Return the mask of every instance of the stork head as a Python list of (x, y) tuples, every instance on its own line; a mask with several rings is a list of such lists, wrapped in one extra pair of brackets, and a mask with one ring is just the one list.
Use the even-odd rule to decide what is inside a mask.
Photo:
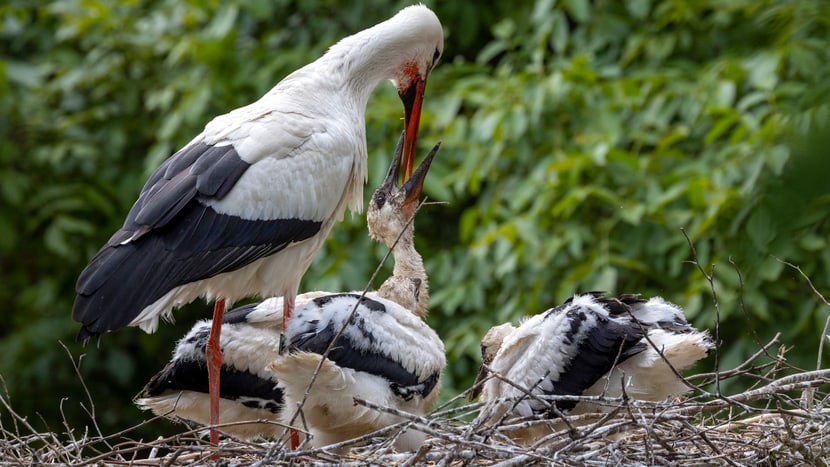
[(367, 212), (367, 220), (370, 236), (390, 247), (397, 239), (401, 232), (405, 230), (415, 212), (418, 200), (423, 188), (424, 182), (431, 163), (439, 148), (441, 143), (437, 143), (421, 163), (402, 185), (397, 185), (403, 157), (405, 143), (405, 132), (399, 139), (391, 165), (385, 179), (372, 195)]
[(510, 323), (506, 323), (501, 325), (492, 327), (485, 335), (482, 339), (480, 344), (481, 350), (482, 364), (469, 395), (470, 400), (477, 398), (483, 388), (484, 382), (489, 373), (485, 366), (491, 364), (501, 348), (505, 338), (517, 329)]
[(424, 5), (413, 5), (402, 10), (388, 21), (402, 30), (401, 37), (409, 37), (408, 41), (400, 45), (399, 51), (401, 60), (400, 65), (392, 74), (391, 80), (396, 87), (404, 107), (405, 129), (403, 147), (403, 179), (408, 178), (412, 175), (421, 111), (428, 75), (437, 64), (443, 52), (443, 32), (440, 22), (435, 14)]
[(391, 18), (363, 31), (343, 39), (331, 47), (321, 60), (327, 67), (324, 72), (343, 77), (348, 87), (353, 90), (355, 102), (362, 102), (364, 106), (374, 88), (383, 80), (390, 80), (395, 86), (404, 107), (405, 132), (403, 150), (403, 177), (408, 178), (412, 174), (422, 106), (428, 76), (439, 60), (443, 52), (443, 29), (440, 21), (434, 12), (424, 5), (413, 5), (402, 9)]

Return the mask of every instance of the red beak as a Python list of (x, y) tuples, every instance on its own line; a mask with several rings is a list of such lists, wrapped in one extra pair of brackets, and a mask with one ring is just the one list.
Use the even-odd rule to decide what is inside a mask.
[(404, 111), (405, 127), (403, 151), (403, 180), (409, 179), (412, 174), (422, 105), (426, 83), (426, 80), (421, 78), (417, 73), (414, 73), (409, 86), (405, 89), (399, 91), (399, 95), (404, 105)]

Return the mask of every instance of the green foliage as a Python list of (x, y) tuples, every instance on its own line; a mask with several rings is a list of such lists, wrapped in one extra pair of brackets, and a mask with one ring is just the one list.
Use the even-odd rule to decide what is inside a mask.
[[(798, 273), (775, 258), (798, 264), (826, 296), (830, 273), (827, 145), (830, 48), (830, 6), (821, 0), (639, 1), (537, 0), (486, 8), (468, 1), (435, 4), (447, 32), (444, 60), (430, 79), (421, 132), (424, 150), (440, 139), (444, 143), (426, 184), (429, 198), (449, 204), (425, 206), (417, 220), (417, 241), (431, 277), (431, 321), (447, 344), (446, 396), (467, 388), (477, 371), (479, 339), (490, 326), (541, 311), (582, 290), (659, 294), (682, 305), (698, 327), (714, 329), (715, 313), (710, 286), (690, 263), (691, 252), (681, 229), (690, 236), (704, 270), (714, 270), (726, 367), (756, 349), (748, 327), (767, 338), (780, 330), (796, 365), (813, 366), (826, 311)], [(180, 323), (149, 337), (132, 328), (104, 337), (99, 349), (71, 343), (78, 326), (69, 319), (75, 280), (82, 267), (123, 219), (147, 175), (167, 156), (195, 136), (210, 118), (258, 98), (283, 76), (318, 56), (338, 38), (382, 20), (402, 7), (377, 0), (342, 6), (336, 2), (161, 0), (118, 2), (63, 0), (37, 6), (15, 1), (0, 7), (0, 301), (8, 309), (0, 326), (0, 369), (19, 413), (40, 413), (54, 430), (59, 426), (61, 397), (70, 399), (63, 409), (77, 427), (87, 423), (82, 389), (59, 339), (75, 354), (87, 353), (81, 368), (105, 431), (114, 431), (143, 417), (128, 401), (167, 359), (173, 340), (209, 310), (197, 303), (176, 314)], [(335, 229), (303, 282), (303, 289), (341, 290), (363, 288), (385, 252), (367, 238), (361, 216), (349, 217)], [(371, 189), (382, 178), (400, 128), (401, 107), (392, 87), (383, 84), (371, 99), (367, 119)]]

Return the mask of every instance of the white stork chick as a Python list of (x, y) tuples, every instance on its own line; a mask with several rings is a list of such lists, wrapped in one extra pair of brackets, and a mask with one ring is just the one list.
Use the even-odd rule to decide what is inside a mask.
[(283, 320), (289, 319), (300, 281), (335, 221), (342, 219), (346, 208), (358, 213), (362, 207), (362, 189), (367, 177), (365, 110), (370, 94), (382, 80), (392, 80), (403, 102), (405, 126), (404, 163), (407, 177), (411, 171), (426, 81), (443, 50), (443, 30), (437, 16), (423, 4), (405, 8), (390, 19), (339, 41), (317, 60), (288, 75), (258, 101), (212, 119), (200, 134), (167, 160), (151, 175), (122, 225), (82, 271), (77, 282), (72, 317), (83, 325), (77, 337), (80, 341), (127, 326), (137, 326), (147, 332), (154, 332), (160, 317), (171, 319), (173, 310), (200, 297), (215, 301), (212, 329), (207, 346), (211, 392), (216, 393), (222, 356), (218, 345), (222, 314), (227, 304), (248, 296), (284, 296)]
[[(360, 293), (320, 296), (313, 305), (297, 309), (296, 318), (289, 321), (287, 332), (289, 353), (278, 357), (269, 367), (277, 376), (285, 400), (282, 421), (301, 429), (307, 426), (312, 436), (308, 445), (319, 447), (355, 438), (406, 420), (397, 416), (356, 404), (353, 399), (360, 398), (378, 405), (421, 416), (434, 404), (440, 390), (441, 374), (446, 363), (443, 343), (435, 332), (425, 322), (397, 303), (369, 293), (360, 301)], [(410, 429), (397, 434), (394, 446), (403, 451), (415, 450), (423, 444), (426, 435), (419, 431)], [(345, 324), (345, 329), (322, 363), (320, 371), (312, 383), (312, 379), (322, 357), (337, 333)], [(293, 417), (302, 400), (302, 415)], [(356, 306), (356, 311), (350, 322), (349, 318)], [(307, 398), (304, 392), (311, 385)]]
[[(446, 363), (443, 343), (435, 332), (420, 318), (426, 315), (427, 281), (421, 257), (414, 248), (414, 230), (411, 221), (429, 164), (438, 149), (437, 145), (400, 190), (396, 184), (400, 146), (387, 177), (371, 199), (367, 219), (371, 235), (393, 249), (395, 264), (394, 273), (377, 292), (370, 292), (360, 301), (360, 293), (325, 296), (313, 300), (314, 306), (304, 306), (288, 324), (285, 334), (289, 354), (279, 356), (270, 366), (284, 391), (285, 407), (282, 416), (284, 422), (299, 428), (308, 428), (312, 435), (309, 445), (317, 447), (348, 440), (402, 421), (400, 417), (355, 404), (356, 397), (384, 406), (422, 416), (434, 403), (439, 393), (441, 373)], [(396, 448), (403, 450), (413, 450), (421, 446), (425, 438), (424, 433), (410, 429), (396, 437)], [(342, 333), (325, 359), (320, 360), (341, 328)], [(296, 408), (302, 403), (302, 415), (295, 417)], [(312, 384), (312, 378), (319, 364), (321, 368)]]
[[(363, 364), (375, 364), (368, 371), (387, 371), (382, 389), (371, 387), (372, 393), (390, 395), (390, 390), (401, 392), (406, 411), (423, 414), (434, 401), (440, 389), (440, 374), (445, 362), (443, 344), (432, 329), (412, 313), (426, 313), (426, 275), (423, 268), (398, 267), (399, 260), (407, 265), (422, 263), (413, 246), (413, 226), (403, 218), (412, 214), (428, 168), (437, 150), (437, 145), (400, 191), (395, 185), (402, 149), (401, 138), (387, 178), (373, 196), (367, 214), (370, 233), (390, 246), (397, 240), (396, 225), (408, 231), (393, 250), (394, 274), (381, 287), (407, 304), (403, 306), (381, 292), (368, 292), (355, 318), (347, 328), (348, 333), (361, 332), (369, 319), (369, 331), (385, 339), (378, 354), (364, 359), (359, 350), (352, 354), (339, 347), (329, 358), (346, 367)], [(283, 433), (283, 428), (273, 424), (256, 423), (236, 424), (259, 419), (278, 421), (284, 405), (283, 389), (276, 387), (279, 378), (266, 365), (279, 358), (278, 345), (281, 329), (282, 297), (275, 297), (231, 311), (226, 316), (222, 326), (221, 347), (226, 356), (222, 369), (220, 414), (219, 423), (235, 422), (221, 430), (240, 438), (275, 437)], [(152, 378), (135, 404), (158, 415), (208, 424), (205, 347), (210, 321), (203, 321), (194, 326), (178, 343), (171, 360), (163, 370)], [(290, 322), (286, 340), (291, 348), (313, 352), (320, 346), (327, 345), (334, 336), (325, 334), (325, 324), (341, 327), (361, 293), (344, 293), (317, 292), (300, 294), (296, 301), (296, 313)], [(402, 349), (406, 357), (423, 351), (416, 364), (411, 359), (402, 364), (383, 355), (395, 356), (394, 350), (388, 351), (389, 346)], [(304, 378), (308, 382), (305, 365), (297, 368), (286, 368), (280, 375), (290, 380)], [(397, 422), (373, 413), (369, 428), (380, 428)], [(361, 397), (395, 406), (398, 400), (381, 401), (361, 392)], [(323, 442), (324, 432), (314, 438), (314, 445), (329, 444)], [(384, 380), (374, 375), (362, 377), (373, 383)], [(336, 395), (352, 406), (349, 394)], [(321, 326), (322, 334), (309, 332), (314, 325)], [(404, 438), (411, 439), (422, 435), (409, 432)], [(402, 270), (408, 271), (412, 276), (396, 276)], [(316, 352), (313, 363), (315, 369), (320, 360)], [(292, 355), (284, 364), (301, 357)], [(314, 393), (322, 389), (315, 384)]]
[[(512, 408), (512, 414), (507, 418), (536, 416), (551, 417), (555, 414), (549, 404), (526, 396), (522, 390), (496, 377), (486, 379), (489, 374), (486, 367), (536, 396), (571, 395), (621, 397), (625, 386), (625, 393), (634, 400), (661, 401), (685, 394), (689, 389), (668, 365), (666, 359), (679, 373), (707, 355), (712, 343), (706, 332), (699, 332), (687, 322), (680, 308), (656, 296), (647, 301), (630, 294), (610, 299), (596, 292), (575, 296), (561, 305), (526, 319), (516, 328), (509, 323), (492, 328), (482, 340), (482, 367), (477, 379), (473, 397), (480, 391), (479, 401), (486, 403), (481, 416), (493, 424)], [(612, 408), (592, 403), (561, 400), (554, 402), (555, 408), (573, 415), (588, 412), (605, 412)], [(538, 424), (526, 430), (512, 432), (519, 442), (532, 442), (552, 432), (550, 427)]]
[[(282, 391), (277, 386), (276, 376), (266, 367), (278, 354), (279, 333), (282, 329), (282, 299), (278, 298), (261, 303), (243, 306), (226, 313), (223, 320), (220, 347), (225, 355), (220, 375), (220, 423), (248, 421), (252, 423), (236, 424), (221, 428), (224, 432), (242, 439), (279, 436), (285, 429), (279, 425), (254, 423), (257, 420), (276, 420), (283, 405)], [(204, 425), (210, 425), (206, 359), (205, 350), (211, 326), (211, 320), (201, 320), (178, 342), (169, 363), (147, 383), (136, 405), (157, 415), (191, 421)], [(302, 295), (297, 298), (300, 303), (306, 297)]]

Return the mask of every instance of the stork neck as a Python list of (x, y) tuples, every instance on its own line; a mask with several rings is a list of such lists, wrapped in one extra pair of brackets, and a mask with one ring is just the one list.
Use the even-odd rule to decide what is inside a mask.
[(413, 243), (400, 241), (393, 249), (394, 264), (393, 273), (394, 276), (416, 279), (420, 279), (425, 282), (426, 276), (422, 257), (417, 251)]
[[(414, 246), (413, 229), (411, 225), (392, 249), (394, 261), (393, 275), (384, 282), (380, 289), (382, 293), (386, 293), (391, 297), (397, 297), (400, 303), (409, 308), (418, 316), (426, 316), (428, 312), (427, 306), (429, 297), (429, 285), (422, 258)], [(415, 289), (415, 284), (417, 284), (417, 291), (413, 298), (411, 294)]]
[(361, 108), (365, 107), (372, 92), (382, 80), (394, 78), (401, 68), (403, 61), (402, 56), (405, 52), (406, 38), (388, 22), (384, 22), (346, 38), (333, 45), (318, 61), (326, 67), (328, 71), (336, 73), (342, 80), (342, 85), (350, 90), (349, 95), (355, 99)]

